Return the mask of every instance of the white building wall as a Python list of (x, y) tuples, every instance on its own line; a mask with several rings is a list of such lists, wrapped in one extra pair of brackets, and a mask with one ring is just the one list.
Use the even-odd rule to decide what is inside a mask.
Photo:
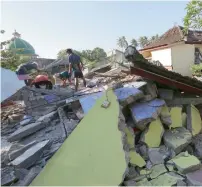
[(163, 66), (170, 66), (172, 65), (171, 52), (171, 48), (166, 48), (168, 49), (162, 49), (155, 51), (153, 51), (151, 52), (152, 56), (152, 60), (157, 61), (157, 60), (161, 62)]
[(185, 76), (190, 76), (192, 75), (191, 71), (191, 67), (194, 63), (194, 55), (195, 49), (194, 45), (184, 44), (180, 44), (182, 45), (177, 45), (172, 47), (171, 50), (172, 59), (173, 71), (177, 72)]

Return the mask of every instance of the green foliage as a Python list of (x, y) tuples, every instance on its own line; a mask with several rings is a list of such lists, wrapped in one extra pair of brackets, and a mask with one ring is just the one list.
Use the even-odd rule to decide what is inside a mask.
[(131, 41), (131, 45), (135, 47), (138, 47), (138, 43), (136, 39), (132, 39)]
[(185, 16), (183, 21), (184, 21), (185, 32), (187, 32), (189, 28), (197, 29), (201, 29), (202, 27), (202, 1), (198, 0), (193, 0), (189, 2), (186, 7), (186, 12), (187, 10), (186, 16)]
[(65, 50), (60, 50), (57, 55), (57, 59), (65, 59), (67, 54), (66, 55), (66, 50), (64, 49)]
[(145, 36), (143, 36), (138, 39), (139, 45), (142, 49), (143, 48), (150, 43), (149, 39)]
[(117, 43), (118, 46), (123, 49), (126, 49), (128, 45), (128, 43), (125, 37), (126, 36), (121, 36), (123, 37), (118, 38)]
[(192, 73), (193, 75), (198, 77), (202, 77), (202, 63), (196, 65), (194, 65), (191, 67)]

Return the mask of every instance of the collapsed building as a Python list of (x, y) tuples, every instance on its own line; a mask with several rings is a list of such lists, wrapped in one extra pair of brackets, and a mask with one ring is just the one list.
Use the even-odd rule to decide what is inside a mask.
[[(186, 186), (191, 185), (198, 186), (202, 185), (202, 169), (201, 165), (202, 161), (202, 83), (195, 79), (189, 78), (167, 70), (162, 67), (149, 63), (133, 47), (127, 47), (125, 56), (131, 63), (130, 69), (119, 68), (111, 70), (105, 73), (96, 73), (88, 75), (91, 79), (88, 84), (93, 88), (84, 88), (75, 94), (71, 89), (58, 88), (47, 90), (25, 87), (2, 103), (2, 113), (3, 117), (1, 131), (2, 139), (1, 168), (1, 179), (2, 185), (29, 186), (27, 185), (40, 186), (98, 185), (142, 186)], [(23, 100), (24, 104), (17, 101)]]

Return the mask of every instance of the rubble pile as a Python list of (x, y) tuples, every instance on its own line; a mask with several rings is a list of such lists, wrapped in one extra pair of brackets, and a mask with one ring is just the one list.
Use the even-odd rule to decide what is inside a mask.
[[(202, 185), (201, 177), (202, 173), (202, 130), (201, 111), (202, 98), (191, 95), (182, 94), (171, 89), (160, 87), (154, 83), (147, 80), (137, 82), (137, 80), (142, 80), (142, 78), (129, 75), (121, 78), (116, 76), (105, 78), (111, 74), (107, 72), (104, 78), (95, 78), (88, 82), (91, 88), (87, 88), (83, 89), (79, 92), (75, 93), (70, 89), (55, 88), (51, 90), (36, 89), (26, 87), (18, 92), (23, 98), (26, 108), (22, 108), (28, 116), (23, 118), (23, 116), (4, 125), (1, 130), (2, 141), (1, 150), (1, 177), (2, 185), (28, 186), (37, 175), (38, 175), (47, 162), (59, 148), (77, 126), (82, 119), (94, 105), (97, 99), (101, 97), (105, 92), (104, 85), (113, 85), (114, 92), (120, 104), (120, 112), (118, 128), (122, 133), (123, 148), (128, 166), (124, 175), (124, 182), (120, 185), (131, 186), (136, 186), (140, 185), (149, 186), (164, 185), (168, 186), (175, 185), (179, 186), (192, 185)], [(97, 75), (103, 77), (103, 74)], [(22, 113), (20, 108), (18, 112)]]
[[(145, 93), (143, 98), (128, 105), (122, 110), (125, 117), (125, 123), (123, 120), (119, 128), (123, 134), (123, 148), (125, 152), (128, 167), (125, 174), (125, 178), (122, 185), (129, 186), (170, 186), (174, 185), (181, 186), (185, 186), (190, 185), (195, 186), (202, 185), (201, 175), (202, 177), (202, 151), (202, 127), (201, 114), (197, 108), (201, 102), (199, 99), (194, 96), (184, 97), (188, 100), (183, 101), (183, 96), (181, 96), (181, 100), (177, 100), (179, 93), (177, 93), (173, 90), (165, 88), (158, 88), (155, 84), (147, 82), (147, 85), (143, 91)], [(198, 105), (194, 106), (195, 101), (199, 101)]]

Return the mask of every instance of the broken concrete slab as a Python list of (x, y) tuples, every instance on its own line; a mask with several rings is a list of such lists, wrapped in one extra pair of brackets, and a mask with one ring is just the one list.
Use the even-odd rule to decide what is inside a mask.
[(169, 172), (164, 174), (163, 174), (154, 179), (150, 181), (153, 187), (154, 186), (171, 186), (176, 184), (178, 180), (183, 180), (184, 178), (177, 174), (173, 172)]
[(11, 165), (14, 165), (16, 167), (28, 168), (34, 164), (40, 157), (44, 149), (48, 146), (50, 142), (49, 140), (45, 140), (45, 141), (38, 143), (30, 148), (21, 155), (11, 162)]
[(151, 174), (150, 175), (151, 179), (153, 179), (157, 177), (162, 174), (167, 172), (167, 170), (164, 165), (165, 164), (157, 164), (159, 165), (154, 165), (151, 169)]
[(182, 180), (178, 180), (177, 182), (177, 186), (187, 186), (186, 182), (185, 182)]
[(18, 179), (15, 174), (14, 169), (13, 167), (7, 167), (5, 168), (1, 168), (1, 186), (8, 186), (17, 181)]
[(152, 120), (156, 120), (161, 111), (161, 107), (166, 104), (164, 100), (156, 99), (155, 99), (149, 102), (143, 103), (137, 103), (133, 104), (130, 108), (131, 114), (135, 124), (137, 125), (135, 126), (141, 130), (144, 130), (146, 126), (148, 123), (154, 121)]
[(13, 160), (19, 156), (23, 153), (28, 149), (33, 146), (33, 145), (37, 143), (37, 141), (33, 141), (31, 142), (26, 145), (25, 145), (19, 149), (13, 151), (8, 154), (10, 155), (8, 155), (10, 160)]
[(168, 157), (169, 153), (170, 154), (168, 149), (164, 146), (160, 146), (159, 148), (149, 148), (148, 153), (149, 159), (153, 165), (159, 164), (163, 164), (164, 163), (164, 159)]
[(168, 126), (170, 126), (172, 124), (171, 115), (168, 107), (167, 106), (163, 106), (161, 111), (160, 116), (162, 123)]
[(168, 127), (171, 129), (172, 128), (182, 127), (182, 107), (172, 107), (170, 111), (172, 124)]
[(126, 84), (125, 83), (123, 87), (134, 87), (138, 89), (142, 88), (143, 87), (147, 84), (147, 82), (139, 81), (137, 82), (131, 82)]
[(198, 169), (200, 170), (197, 170), (193, 172), (186, 174), (186, 178), (187, 178), (188, 185), (193, 186), (202, 186), (202, 169)]
[(151, 122), (148, 128), (142, 133), (141, 138), (141, 142), (144, 142), (147, 146), (151, 148), (155, 147), (159, 147), (161, 143), (161, 139), (163, 135), (164, 131), (164, 129), (159, 118), (155, 119), (157, 120)]
[(134, 87), (128, 88), (130, 87), (125, 87), (123, 88), (119, 88), (114, 91), (114, 92), (116, 95), (120, 104), (123, 106), (125, 106), (132, 103), (137, 100), (141, 98), (143, 98), (144, 95), (143, 92)]
[(9, 136), (8, 139), (9, 142), (13, 142), (21, 139), (40, 130), (40, 129), (45, 128), (46, 124), (42, 122), (35, 122), (37, 123), (33, 123), (25, 126), (19, 129)]
[(146, 179), (144, 179), (136, 183), (136, 186), (152, 186), (151, 182)]
[(157, 98), (157, 89), (156, 84), (149, 82), (147, 82), (147, 84), (145, 88), (146, 95), (147, 94), (152, 96), (150, 97), (154, 98), (152, 99)]
[(190, 130), (190, 131), (192, 134), (194, 136), (200, 133), (202, 129), (202, 123), (200, 114), (198, 110), (195, 106), (191, 105), (188, 105), (187, 108), (187, 129)]
[(129, 166), (131, 167), (127, 168), (126, 177), (128, 179), (132, 179), (139, 176), (139, 175), (135, 167), (136, 166)]
[(124, 185), (127, 186), (136, 186), (136, 182), (133, 178), (133, 180), (130, 180), (124, 181)]
[(53, 112), (47, 114), (43, 116), (42, 116), (39, 118), (38, 119), (36, 122), (46, 122), (47, 123), (54, 119), (57, 115), (57, 111), (53, 111)]
[(194, 155), (189, 155), (188, 152), (183, 152), (181, 153), (171, 160), (169, 161), (170, 163), (173, 162), (180, 173), (185, 174), (196, 170), (200, 168), (201, 164), (197, 157), (193, 156)]
[(40, 166), (36, 166), (32, 168), (28, 173), (25, 178), (21, 181), (20, 182), (18, 186), (28, 186), (32, 181), (40, 172), (42, 169)]
[(130, 162), (133, 166), (137, 166), (142, 167), (146, 165), (146, 162), (144, 160), (136, 151), (132, 150), (129, 152), (129, 156)]
[(196, 150), (194, 152), (196, 156), (200, 159), (202, 159), (202, 134), (199, 134), (194, 137), (192, 142), (194, 146), (194, 150)]
[(136, 147), (135, 146), (135, 136), (132, 128), (128, 127), (127, 126), (124, 130), (124, 131), (126, 134), (126, 138), (129, 149)]
[(174, 91), (170, 89), (158, 89), (158, 93), (161, 99), (168, 100), (172, 100), (173, 99), (173, 95)]
[(176, 154), (180, 153), (185, 147), (191, 143), (192, 137), (191, 133), (186, 129), (183, 127), (179, 127), (181, 128), (170, 129), (172, 130), (166, 130), (163, 136), (164, 144), (168, 147), (174, 150)]

